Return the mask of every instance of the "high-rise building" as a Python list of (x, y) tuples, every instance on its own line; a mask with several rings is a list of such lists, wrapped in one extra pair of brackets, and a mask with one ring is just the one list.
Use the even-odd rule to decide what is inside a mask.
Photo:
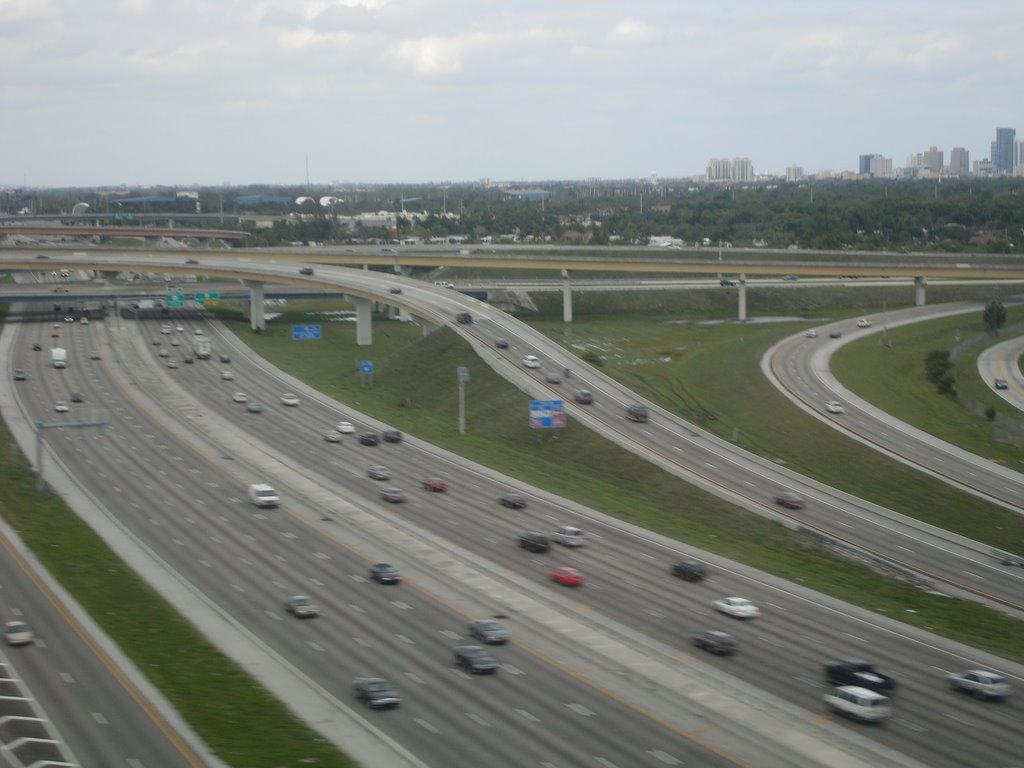
[(1024, 140), (1018, 139), (1014, 139), (1014, 146), (1013, 175), (1016, 176), (1024, 176)]
[(748, 157), (738, 157), (733, 159), (732, 164), (732, 180), (736, 182), (752, 182), (754, 179), (754, 174), (752, 162)]
[(1001, 127), (996, 129), (996, 139), (992, 146), (992, 153), (991, 157), (996, 173), (1011, 174), (1013, 170), (1013, 156), (1014, 142), (1016, 131), (1012, 128)]
[(706, 181), (710, 183), (732, 181), (732, 161), (725, 158), (713, 158), (708, 163), (706, 173)]
[(870, 174), (870, 165), (873, 155), (863, 154), (859, 156), (858, 174), (862, 175), (866, 175)]
[(887, 178), (892, 176), (892, 162), (891, 158), (887, 158), (879, 154), (870, 156), (868, 168), (868, 172), (872, 177), (879, 178)]
[(944, 164), (944, 153), (936, 147), (932, 146), (923, 154), (923, 165), (930, 173), (939, 174), (943, 170)]
[(795, 182), (802, 181), (805, 177), (805, 175), (802, 167), (794, 164), (795, 165), (788, 166), (786, 170), (786, 182)]
[(950, 154), (949, 172), (951, 175), (965, 177), (969, 175), (970, 166), (968, 150), (962, 147), (954, 147)]

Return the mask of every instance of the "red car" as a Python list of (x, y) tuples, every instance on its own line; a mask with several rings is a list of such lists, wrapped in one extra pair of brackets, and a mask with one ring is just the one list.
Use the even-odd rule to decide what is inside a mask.
[(584, 583), (584, 578), (580, 572), (576, 568), (570, 567), (561, 567), (551, 572), (551, 578), (558, 583), (567, 586), (580, 586)]
[(447, 490), (448, 486), (446, 482), (438, 478), (428, 478), (422, 481), (422, 488), (429, 491), (436, 492), (443, 492)]
[(51, 337), (55, 338), (59, 338), (60, 334), (59, 331), (54, 331), (51, 333)]

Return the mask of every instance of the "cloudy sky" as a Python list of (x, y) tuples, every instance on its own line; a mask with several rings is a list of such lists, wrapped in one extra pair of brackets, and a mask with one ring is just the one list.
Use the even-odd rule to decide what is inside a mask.
[(856, 169), (858, 154), (883, 153), (901, 167), (910, 152), (965, 146), (973, 159), (988, 157), (996, 126), (1015, 126), (1023, 137), (1024, 2), (1010, 0), (598, 0), (0, 0), (0, 186), (197, 185), (305, 182), (333, 182), (419, 182), (604, 178), (673, 177), (702, 173), (711, 157), (750, 156), (756, 172), (782, 172), (794, 162), (809, 171)]

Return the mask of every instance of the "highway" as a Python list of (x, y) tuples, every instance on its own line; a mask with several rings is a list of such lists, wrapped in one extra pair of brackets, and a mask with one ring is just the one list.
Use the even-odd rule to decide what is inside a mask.
[(995, 379), (1002, 378), (1007, 384), (1007, 388), (995, 390), (1005, 401), (1018, 410), (1024, 410), (1024, 376), (1021, 372), (1019, 361), (1024, 352), (1024, 337), (1015, 337), (988, 348), (979, 355), (977, 365), (979, 376), (992, 387)]
[[(365, 477), (363, 463), (347, 456), (360, 450), (367, 463), (387, 463), (413, 499), (394, 514), (437, 537), (474, 552), (536, 589), (552, 591), (544, 575), (553, 557), (526, 556), (514, 547), (514, 538), (525, 525), (547, 529), (558, 523), (576, 522), (595, 536), (594, 546), (583, 552), (557, 552), (558, 561), (578, 564), (590, 578), (585, 588), (587, 603), (622, 624), (638, 628), (663, 645), (684, 652), (690, 632), (725, 622), (710, 612), (709, 601), (724, 594), (742, 594), (765, 607), (763, 619), (735, 628), (743, 649), (736, 659), (691, 661), (688, 651), (683, 664), (710, 664), (788, 698), (811, 713), (820, 712), (820, 663), (839, 654), (867, 655), (903, 682), (898, 701), (901, 716), (885, 729), (873, 729), (868, 735), (933, 765), (953, 765), (971, 734), (991, 732), (992, 764), (1004, 763), (1023, 745), (1007, 744), (1004, 717), (1017, 717), (1014, 707), (978, 709), (977, 703), (945, 692), (941, 672), (973, 663), (991, 665), (993, 661), (967, 649), (941, 650), (947, 643), (910, 630), (710, 557), (715, 569), (709, 582), (695, 587), (666, 578), (668, 566), (678, 555), (679, 547), (576, 508), (573, 504), (530, 492), (533, 503), (527, 512), (506, 513), (493, 499), (511, 483), (450, 457), (439, 465), (437, 453), (412, 441), (377, 449), (323, 443), (319, 433), (342, 415), (362, 425), (368, 421), (334, 404), (319, 405), (304, 392), (302, 407), (289, 410), (275, 403), (282, 391), (298, 389), (292, 381), (266, 381), (266, 364), (237, 349), (232, 352), (235, 381), (219, 380), (220, 365), (205, 362), (168, 371), (159, 367), (154, 351), (149, 350), (156, 375), (196, 377), (195, 382), (180, 377), (183, 393), (199, 399), (205, 424), (213, 413), (276, 448), (293, 472), (313, 473), (343, 485), (345, 497), (374, 508), (377, 484)], [(207, 524), (226, 517), (226, 527), (211, 534), (221, 550), (228, 545), (232, 522), (239, 513), (249, 518), (242, 497), (243, 477), (233, 491), (223, 514), (202, 518)], [(415, 483), (428, 473), (449, 477), (453, 487), (441, 501), (416, 491)], [(268, 405), (264, 414), (248, 414), (228, 401), (233, 390), (242, 389)], [(218, 602), (230, 600), (248, 569), (237, 575), (232, 574), (210, 591)], [(172, 535), (190, 551), (207, 536), (163, 531), (150, 547)], [(280, 587), (262, 611), (269, 614), (292, 584), (280, 576)], [(195, 487), (186, 487), (174, 504), (196, 507)], [(160, 444), (163, 465), (179, 463), (171, 445)], [(217, 557), (191, 554), (184, 561), (215, 564)], [(140, 337), (142, 348), (159, 330), (153, 323)], [(969, 724), (961, 734), (947, 724), (956, 717)], [(314, 593), (332, 614), (346, 610)], [(254, 563), (261, 569), (275, 565), (265, 555)], [(480, 520), (479, 509), (489, 507), (496, 513)], [(139, 427), (144, 433), (156, 435), (157, 426)], [(161, 484), (157, 498), (172, 492)], [(350, 574), (353, 579), (366, 563), (360, 563)], [(261, 524), (270, 514), (254, 513)], [(341, 462), (329, 450), (346, 454)], [(215, 351), (223, 341), (215, 335)], [(200, 487), (218, 481), (200, 480)], [(282, 552), (289, 561), (298, 556)]]
[[(795, 618), (796, 613), (803, 613), (813, 598), (789, 587), (784, 587), (766, 582), (763, 576), (731, 572), (728, 564), (719, 564), (712, 581), (697, 588), (697, 593), (682, 591), (686, 613), (690, 621), (711, 621), (707, 605), (720, 587), (723, 592), (742, 594), (772, 608), (763, 619), (753, 623), (757, 640), (754, 645), (765, 642), (767, 657), (757, 658), (757, 650), (750, 649), (745, 634), (740, 634), (743, 652), (737, 659), (745, 663), (749, 658), (754, 668), (749, 674), (765, 676), (769, 672), (777, 677), (760, 680), (759, 685), (770, 690), (780, 689), (811, 711), (820, 708), (821, 685), (818, 662), (827, 659), (826, 650), (831, 654), (850, 653), (851, 641), (857, 650), (870, 649), (870, 654), (883, 670), (893, 672), (905, 681), (910, 674), (911, 680), (905, 683), (899, 701), (901, 708), (906, 701), (907, 711), (915, 714), (898, 720), (883, 732), (869, 734), (881, 740), (892, 739), (913, 755), (927, 755), (929, 764), (946, 764), (944, 755), (957, 755), (957, 748), (951, 744), (939, 746), (949, 730), (942, 718), (965, 717), (974, 733), (991, 726), (995, 734), (1006, 725), (997, 720), (989, 725), (985, 720), (989, 717), (1009, 709), (983, 709), (983, 722), (977, 722), (978, 712), (975, 702), (962, 702), (956, 697), (950, 698), (939, 682), (942, 675), (935, 670), (954, 668), (966, 663), (964, 656), (974, 659), (977, 664), (993, 664), (993, 660), (981, 660), (977, 654), (966, 649), (958, 649), (951, 655), (946, 651), (934, 650), (940, 656), (930, 659), (917, 647), (902, 647), (901, 643), (908, 642), (903, 636), (894, 641), (892, 628), (878, 626), (865, 638), (866, 628), (874, 626), (878, 620), (869, 616), (856, 616), (850, 619), (853, 624), (822, 637), (821, 627), (837, 622), (835, 618), (835, 608), (817, 608), (827, 615), (805, 620)], [(602, 551), (603, 547), (595, 547), (586, 552), (566, 554), (566, 558), (594, 558), (596, 562), (587, 564), (587, 570), (596, 569), (587, 587), (587, 599), (612, 616), (621, 616), (622, 623), (645, 628), (644, 632), (656, 638), (662, 637), (667, 645), (680, 646), (680, 637), (685, 638), (695, 626), (672, 625), (670, 618), (679, 614), (681, 584), (665, 584), (664, 573), (675, 554), (670, 544), (666, 551), (664, 542), (653, 545), (653, 551), (630, 550), (620, 553), (609, 550), (608, 561), (590, 553)], [(480, 517), (471, 513), (479, 509), (482, 501), (472, 500), (464, 513), (470, 517), (448, 520), (446, 515), (416, 515), (421, 525), (425, 522), (442, 526), (436, 535), (445, 537), (468, 536), (464, 546), (475, 548), (483, 547), (485, 542), (495, 551), (485, 550), (490, 558), (509, 557), (507, 538), (495, 536), (492, 530), (494, 521), (490, 520), (486, 530), (470, 533), (467, 521)], [(301, 465), (306, 466), (317, 460), (323, 461), (324, 444), (317, 438), (329, 419), (338, 416), (337, 412), (330, 416), (325, 415), (317, 417), (315, 426), (307, 423), (305, 437), (297, 440), (296, 447), (306, 446), (312, 453), (303, 460)], [(407, 286), (406, 294), (422, 290), (424, 295), (417, 299), (436, 307), (437, 314), (450, 312), (452, 302), (466, 303), (465, 297), (453, 297), (427, 287), (408, 286), (409, 281), (402, 281), (403, 286)], [(528, 346), (528, 341), (513, 336), (513, 348), (508, 354), (507, 360), (496, 351), (487, 353), (499, 359), (495, 364), (499, 366), (506, 365), (520, 376), (533, 377), (518, 366), (516, 356), (521, 356), (527, 348), (542, 352), (543, 339), (534, 346)], [(508, 326), (500, 325), (490, 317), (488, 309), (473, 307), (478, 319), (472, 328), (473, 335), (480, 334), (490, 350), (487, 323), (495, 323), (497, 330), (511, 336)], [(256, 360), (253, 373), (254, 387), (267, 387), (263, 390), (247, 387), (269, 403), (284, 385), (259, 384), (259, 374), (266, 366)], [(611, 533), (602, 533), (600, 527), (594, 527), (597, 523), (608, 524), (586, 512), (590, 521), (581, 526), (594, 530), (599, 544), (624, 538), (620, 527), (613, 524)], [(566, 520), (565, 515), (576, 512), (566, 502), (557, 502), (560, 506), (545, 515), (543, 511), (531, 508), (529, 516), (541, 511), (542, 517), (537, 520), (538, 524), (549, 525), (556, 519)], [(514, 557), (504, 568), (519, 568), (518, 575), (524, 579), (541, 579), (537, 586), (549, 589), (542, 570), (539, 578), (536, 570), (524, 571), (523, 557)], [(272, 422), (272, 428), (262, 437), (277, 445), (286, 444), (286, 424)], [(218, 373), (205, 363), (172, 371), (160, 371), (161, 375), (187, 374), (191, 376), (204, 369), (207, 376), (216, 377)], [(628, 575), (640, 563), (652, 562), (650, 577), (658, 580), (652, 584), (642, 576), (632, 575), (622, 579), (621, 570), (625, 566)], [(216, 391), (217, 381), (197, 382), (189, 390), (201, 398), (209, 396)], [(995, 743), (998, 753), (990, 755), (994, 764), (1005, 762), (1013, 751), (1019, 752), (1019, 745), (1013, 745), (1011, 752), (1004, 754), (998, 752), (999, 744), (1006, 745), (1005, 736), (987, 740)], [(237, 427), (259, 428), (260, 421), (254, 423), (253, 418), (269, 416), (271, 412), (260, 415), (239, 414), (236, 409), (230, 412), (234, 418), (243, 417)], [(621, 394), (613, 391), (603, 393), (598, 390), (599, 404), (607, 403), (617, 409), (622, 403)], [(932, 722), (924, 712), (933, 709), (936, 695), (942, 695), (942, 712), (932, 712), (937, 721)], [(306, 413), (310, 410), (305, 402), (289, 419), (308, 419)], [(508, 526), (507, 536), (513, 539), (522, 521), (517, 521)], [(915, 641), (928, 647), (946, 645), (931, 638)], [(371, 493), (366, 503), (371, 503), (372, 491), (365, 490), (365, 486), (373, 486), (373, 482), (359, 476), (364, 493)], [(655, 424), (635, 428), (638, 432), (652, 432)], [(914, 658), (913, 671), (905, 672), (907, 658)], [(896, 727), (902, 720), (908, 733), (895, 733)], [(495, 498), (498, 489), (483, 491), (489, 499)], [(794, 655), (789, 659), (782, 657), (780, 649), (786, 649)], [(774, 611), (777, 617), (787, 617), (776, 625), (772, 618)], [(965, 732), (958, 737), (963, 742), (969, 741), (969, 733)], [(648, 537), (631, 532), (630, 537), (644, 540)], [(728, 669), (741, 666), (727, 659), (723, 664), (732, 664)], [(559, 353), (555, 348), (548, 359), (554, 360)], [(410, 478), (416, 478), (417, 464), (411, 470)], [(416, 513), (415, 500), (406, 507)], [(616, 416), (614, 423), (621, 426), (621, 416)], [(454, 485), (450, 497), (454, 500), (457, 496)], [(365, 278), (371, 280), (387, 280), (379, 276)], [(714, 595), (706, 594), (713, 585), (716, 591)], [(918, 665), (918, 659), (935, 662)], [(934, 750), (939, 750), (944, 754), (931, 757)], [(808, 668), (807, 658), (817, 659)], [(217, 402), (217, 411), (224, 407), (224, 403)], [(221, 383), (230, 387), (239, 381)], [(432, 466), (431, 474), (438, 474), (436, 466)], [(1007, 672), (1006, 665), (999, 665), (1003, 672)], [(334, 470), (335, 475), (342, 472), (339, 467)], [(608, 583), (602, 584), (602, 572)], [(851, 613), (847, 607), (839, 613)], [(589, 388), (597, 389), (588, 379)], [(737, 583), (727, 580), (740, 577)], [(414, 445), (409, 440), (403, 447)], [(897, 632), (904, 633), (906, 628), (899, 628)], [(964, 704), (969, 706), (963, 711), (959, 711)], [(795, 602), (788, 604), (782, 597)], [(501, 486), (507, 486), (508, 481), (502, 481)], [(351, 477), (352, 482), (357, 482), (357, 477)], [(339, 446), (344, 450), (350, 446)], [(421, 470), (429, 469), (425, 464)], [(917, 719), (920, 714), (925, 720)], [(457, 503), (451, 502), (457, 510)], [(152, 329), (147, 333), (153, 335)]]

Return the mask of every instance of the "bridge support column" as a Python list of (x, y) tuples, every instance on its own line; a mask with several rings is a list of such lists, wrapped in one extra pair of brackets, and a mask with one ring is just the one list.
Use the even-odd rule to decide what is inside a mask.
[(571, 323), (573, 318), (572, 293), (571, 276), (570, 270), (562, 270), (563, 284), (562, 288), (563, 300), (563, 322), (567, 323)]
[(266, 327), (264, 309), (264, 283), (256, 281), (247, 281), (243, 282), (249, 289), (250, 293), (249, 300), (249, 316), (251, 329), (258, 333), (263, 331)]
[(398, 320), (401, 322), (412, 322), (412, 317), (408, 310), (404, 308), (398, 308)]
[(745, 274), (740, 274), (738, 284), (738, 319), (744, 322), (747, 318), (746, 290)]
[(372, 309), (373, 303), (369, 299), (361, 298), (353, 298), (356, 305), (357, 337), (356, 341), (357, 345), (366, 346), (372, 344)]
[(924, 306), (926, 302), (926, 293), (927, 279), (924, 277), (914, 277), (915, 299), (915, 306)]

